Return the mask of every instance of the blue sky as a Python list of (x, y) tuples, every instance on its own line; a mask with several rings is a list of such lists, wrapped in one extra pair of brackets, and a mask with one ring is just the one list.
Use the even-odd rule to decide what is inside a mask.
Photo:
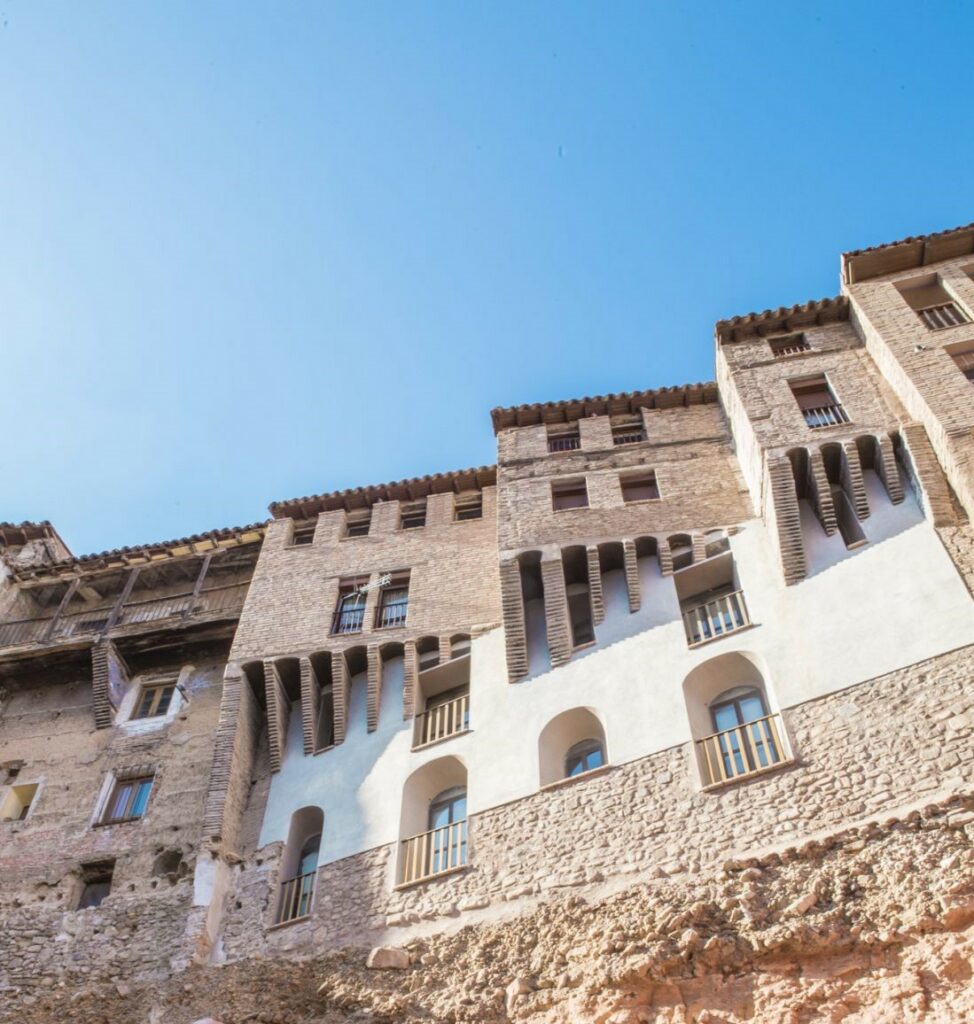
[(4, 435), (0, 519), (50, 518), (78, 554), (263, 519), (270, 500), (492, 462), (490, 407), (711, 379), (713, 322), (719, 318), (837, 293), (839, 252), (973, 221), (970, 180), (974, 157), (968, 105), (972, 5), (957, 3), (357, 3), (56, 3), (0, 1), (0, 325)]

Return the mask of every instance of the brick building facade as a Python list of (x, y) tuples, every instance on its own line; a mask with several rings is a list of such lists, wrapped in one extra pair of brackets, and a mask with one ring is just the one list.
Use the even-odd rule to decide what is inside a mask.
[(971, 794), (974, 776), (971, 670), (974, 659), (974, 533), (974, 226), (843, 255), (840, 296), (718, 322), (715, 382), (492, 410), (497, 465), (274, 502), (267, 523), (78, 559), (47, 522), (0, 525), (0, 983), (13, 995), (91, 975), (160, 980), (195, 964), (299, 956), (352, 944), (399, 944), (464, 923), (488, 925), (572, 890), (592, 896), (649, 879), (674, 878)]

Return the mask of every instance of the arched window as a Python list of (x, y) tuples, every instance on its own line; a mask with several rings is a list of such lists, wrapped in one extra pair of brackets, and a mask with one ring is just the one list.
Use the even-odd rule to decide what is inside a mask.
[(771, 766), (782, 760), (773, 732), (763, 726), (769, 715), (763, 692), (755, 687), (736, 687), (718, 696), (710, 706), (711, 719), (717, 737), (726, 775), (731, 777)]
[(603, 746), (601, 740), (594, 738), (589, 738), (573, 745), (566, 754), (565, 763), (565, 777), (569, 778), (600, 767), (605, 763)]
[(463, 866), (467, 861), (467, 774), (465, 764), (456, 756), (447, 756), (427, 763), (418, 769), (406, 780), (400, 824), (401, 847), (398, 875), (403, 883), (412, 883)]
[(276, 922), (284, 923), (310, 915), (322, 835), (323, 813), (319, 808), (307, 807), (294, 813), (281, 862), (281, 883)]

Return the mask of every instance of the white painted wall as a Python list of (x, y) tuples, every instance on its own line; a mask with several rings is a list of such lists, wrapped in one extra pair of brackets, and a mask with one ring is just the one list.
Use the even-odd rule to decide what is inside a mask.
[[(303, 755), (300, 723), (295, 709), (281, 772), (273, 777), (260, 843), (286, 840), (291, 813), (312, 804), (325, 811), (321, 864), (398, 839), (404, 780), (421, 765), (444, 756), (458, 756), (468, 769), (468, 804), (471, 814), (531, 794), (539, 785), (538, 738), (545, 725), (558, 713), (576, 707), (592, 707), (603, 721), (610, 761), (620, 764), (690, 740), (691, 734), (683, 692), (683, 680), (696, 665), (731, 650), (751, 652), (767, 670), (765, 681), (772, 710), (798, 704), (974, 642), (974, 604), (943, 547), (909, 492), (901, 506), (891, 505), (873, 471), (865, 473), (872, 516), (862, 523), (869, 545), (848, 553), (838, 536), (826, 538), (810, 509), (803, 509), (810, 577), (794, 586), (784, 587), (769, 534), (759, 520), (749, 521), (730, 541), (754, 627), (694, 650), (687, 648), (673, 581), (660, 575), (655, 558), (642, 561), (643, 599), (641, 612), (630, 616), (621, 572), (607, 574), (605, 582), (606, 621), (596, 629), (598, 645), (577, 654), (569, 664), (551, 671), (545, 658), (533, 659), (529, 679), (513, 685), (507, 683), (503, 631), (499, 629), (472, 641), (471, 732), (416, 753), (411, 752), (412, 724), (402, 720), (402, 661), (387, 664), (378, 731), (366, 733), (364, 676), (353, 687), (350, 728), (344, 744), (313, 757)], [(528, 613), (528, 624), (540, 640), (544, 616)]]

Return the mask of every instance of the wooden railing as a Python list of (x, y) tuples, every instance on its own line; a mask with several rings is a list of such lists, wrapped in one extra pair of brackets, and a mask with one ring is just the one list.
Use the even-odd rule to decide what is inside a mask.
[(850, 422), (849, 417), (841, 404), (835, 403), (827, 406), (803, 409), (803, 413), (806, 424), (813, 429), (837, 425)]
[(761, 772), (785, 761), (784, 750), (781, 740), (779, 715), (769, 715), (747, 723), (716, 733), (696, 742), (701, 752), (701, 768), (703, 772), (705, 785), (712, 785), (741, 778)]
[(739, 630), (750, 624), (743, 591), (737, 590), (716, 597), (685, 609), (682, 613), (688, 645), (692, 647)]
[(447, 702), (429, 708), (417, 717), (414, 750), (465, 731), (469, 726), (469, 694), (465, 693)]
[(403, 841), (403, 870), (402, 885), (433, 877), (466, 864), (467, 852), (467, 820), (460, 821), (425, 832)]
[(276, 923), (281, 924), (307, 916), (310, 912), (311, 903), (313, 894), (316, 871), (310, 871), (281, 884)]
[(968, 322), (966, 315), (952, 302), (948, 302), (929, 306), (915, 311), (926, 326), (932, 330), (940, 330)]

